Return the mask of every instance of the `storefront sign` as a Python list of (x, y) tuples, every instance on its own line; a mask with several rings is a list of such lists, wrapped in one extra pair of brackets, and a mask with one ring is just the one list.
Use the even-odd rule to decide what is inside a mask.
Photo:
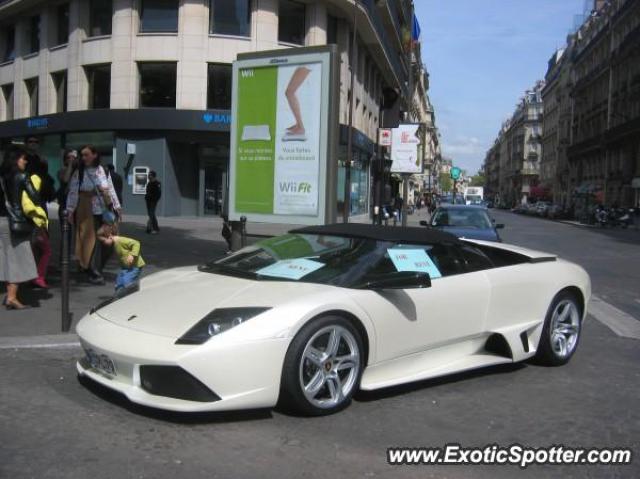
[(30, 129), (45, 129), (49, 126), (49, 122), (48, 118), (31, 118), (27, 120), (27, 127)]
[(391, 172), (396, 173), (405, 173), (410, 174), (422, 172), (422, 162), (419, 153), (420, 138), (418, 133), (420, 129), (420, 124), (404, 124), (392, 130), (391, 159), (392, 161)]
[(386, 129), (380, 128), (379, 131), (378, 140), (378, 144), (381, 146), (387, 147), (391, 146), (392, 142), (392, 130), (390, 129)]
[(325, 223), (325, 181), (327, 173), (327, 157), (330, 75), (330, 52), (322, 53), (296, 54), (273, 58), (244, 59), (234, 62), (231, 137), (230, 219), (238, 219), (243, 215), (254, 221), (299, 223), (304, 224)]

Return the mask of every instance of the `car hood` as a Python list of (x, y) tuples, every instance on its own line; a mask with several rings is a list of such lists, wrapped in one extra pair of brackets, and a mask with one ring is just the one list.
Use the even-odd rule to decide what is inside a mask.
[(443, 226), (441, 227), (436, 227), (436, 228), (446, 232), (454, 235), (460, 238), (465, 238), (482, 240), (487, 241), (499, 241), (498, 234), (492, 229), (482, 229), (459, 227), (449, 227)]
[(308, 283), (296, 283), (285, 281), (258, 281), (197, 271), (195, 267), (173, 269), (152, 275), (142, 280), (139, 291), (96, 310), (95, 314), (103, 319), (134, 330), (167, 337), (178, 338), (214, 309), (225, 307), (274, 307), (319, 291), (327, 286)]

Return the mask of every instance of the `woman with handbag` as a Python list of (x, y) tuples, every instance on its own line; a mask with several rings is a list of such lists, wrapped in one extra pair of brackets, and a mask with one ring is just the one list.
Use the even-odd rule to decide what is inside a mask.
[(34, 226), (30, 219), (25, 216), (21, 205), (24, 192), (33, 203), (38, 203), (40, 199), (25, 171), (27, 164), (27, 155), (25, 151), (16, 147), (7, 151), (0, 169), (0, 282), (7, 283), (7, 294), (3, 302), (4, 306), (9, 310), (21, 310), (27, 307), (17, 299), (19, 284), (33, 280), (38, 276), (30, 242)]
[(93, 284), (104, 284), (102, 273), (103, 266), (101, 245), (97, 241), (96, 232), (103, 223), (112, 224), (117, 222), (120, 215), (120, 205), (114, 187), (100, 163), (99, 155), (95, 147), (88, 145), (80, 150), (81, 159), (78, 168), (71, 176), (67, 201), (68, 220), (71, 224), (75, 224), (76, 240), (76, 254), (81, 270), (87, 274), (89, 281)]

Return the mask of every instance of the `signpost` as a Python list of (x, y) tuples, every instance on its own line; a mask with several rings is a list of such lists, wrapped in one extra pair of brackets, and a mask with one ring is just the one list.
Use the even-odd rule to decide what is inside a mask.
[(452, 191), (453, 199), (453, 204), (455, 204), (456, 193), (457, 187), (457, 182), (461, 175), (461, 169), (458, 167), (452, 167), (450, 171), (450, 175), (452, 180), (453, 180), (453, 193)]
[(229, 220), (236, 223), (244, 216), (249, 221), (272, 223), (319, 224), (335, 222), (337, 185), (337, 139), (338, 135), (336, 46), (325, 46), (241, 54), (233, 65), (232, 110), (229, 197)]
[(421, 155), (419, 154), (421, 141), (419, 133), (421, 129), (422, 124), (402, 124), (392, 129), (391, 142), (391, 161), (392, 159), (391, 173), (402, 173), (403, 183), (403, 187), (402, 226), (406, 226), (407, 222), (408, 181), (411, 174), (421, 174), (423, 168)]

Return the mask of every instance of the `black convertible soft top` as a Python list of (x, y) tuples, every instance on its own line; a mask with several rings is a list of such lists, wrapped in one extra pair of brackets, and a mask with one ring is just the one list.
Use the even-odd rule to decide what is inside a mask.
[(357, 238), (363, 238), (381, 241), (418, 244), (438, 244), (442, 243), (457, 244), (462, 243), (456, 236), (442, 231), (426, 227), (399, 227), (354, 223), (337, 223), (335, 224), (309, 226), (291, 230), (290, 233), (301, 234), (311, 234)]

